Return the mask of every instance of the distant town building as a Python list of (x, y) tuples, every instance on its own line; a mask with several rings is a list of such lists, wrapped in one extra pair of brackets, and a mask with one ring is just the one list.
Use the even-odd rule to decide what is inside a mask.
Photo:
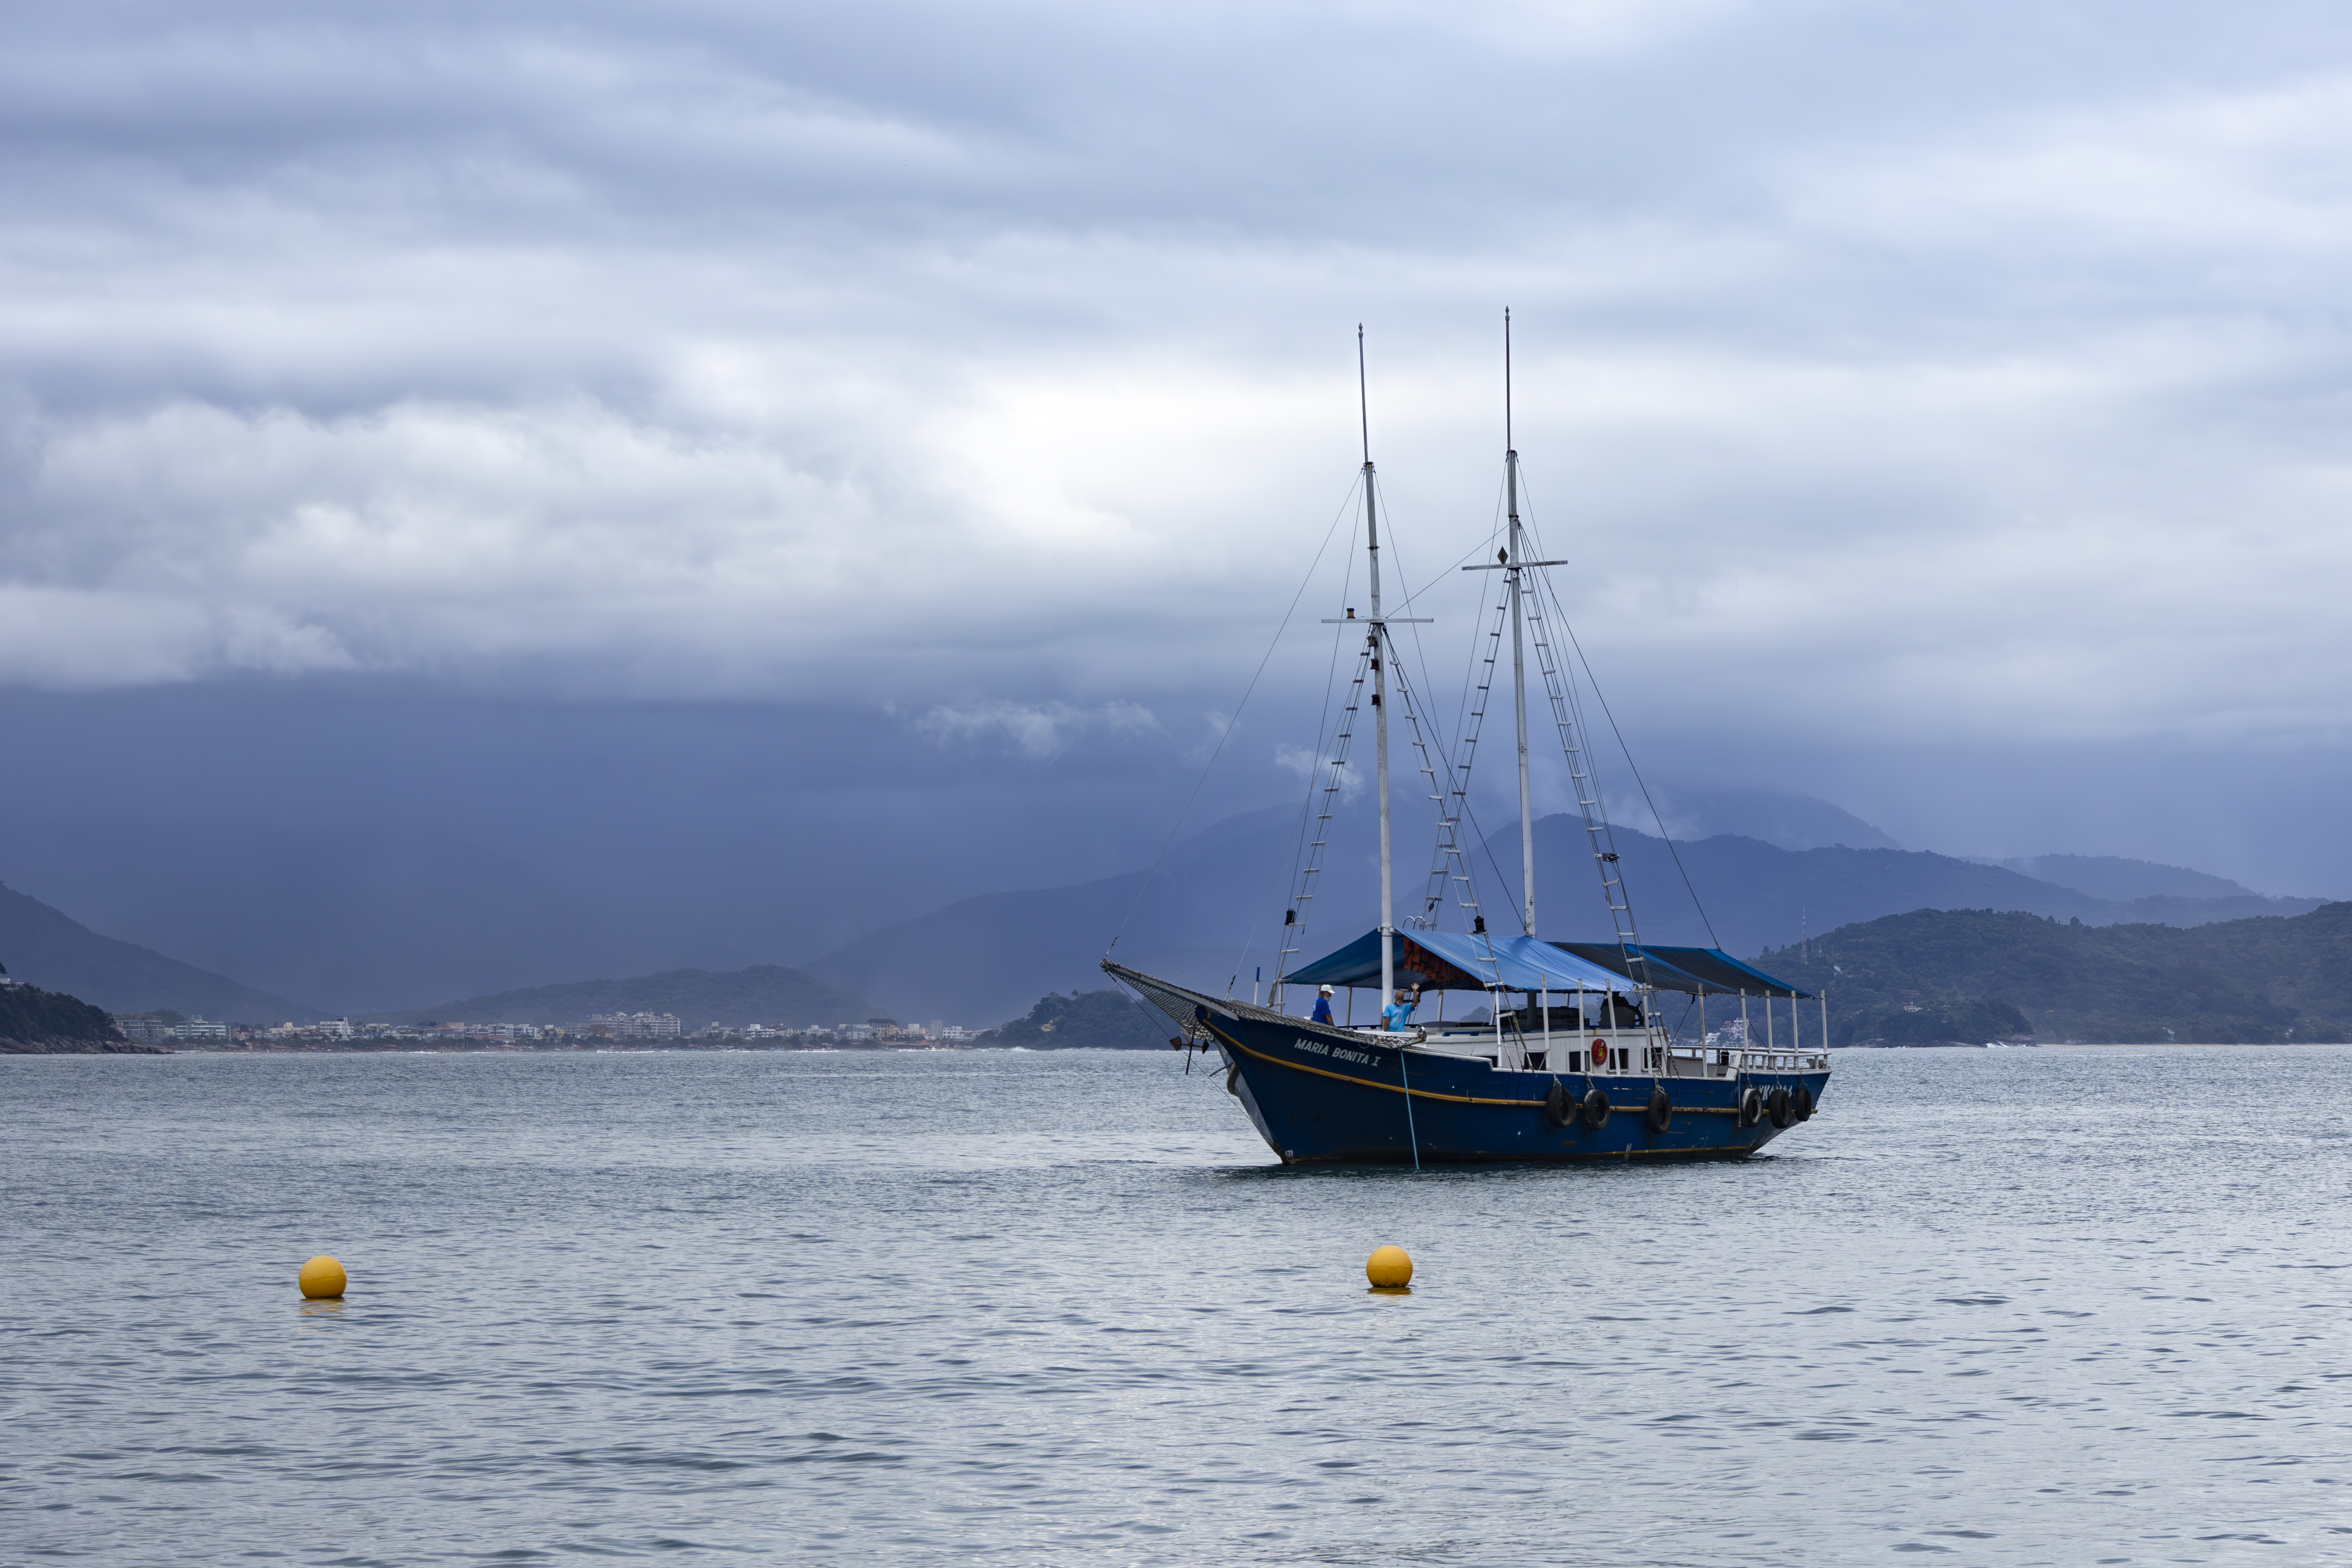
[(617, 1013), (607, 1015), (592, 1015), (586, 1022), (593, 1028), (600, 1026), (608, 1030), (614, 1038), (676, 1038), (684, 1036), (684, 1027), (681, 1020), (674, 1014)]
[(194, 1017), (186, 1020), (175, 1026), (173, 1032), (174, 1037), (181, 1039), (226, 1039), (230, 1032), (227, 1025)]

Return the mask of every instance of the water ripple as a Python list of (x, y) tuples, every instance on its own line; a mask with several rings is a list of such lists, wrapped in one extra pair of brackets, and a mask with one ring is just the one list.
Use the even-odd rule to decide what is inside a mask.
[[(2315, 1561), (2342, 1555), (2352, 1428), (2333, 1394), (2352, 1366), (2336, 1211), (2352, 1152), (2332, 1105), (2345, 1051), (1848, 1053), (1822, 1115), (1755, 1162), (1681, 1171), (1286, 1172), (1272, 1166), (1219, 1085), (1144, 1054), (6, 1058), (7, 1289), (0, 1294), (0, 1556), (30, 1562), (405, 1564), (646, 1557), (926, 1563), (1828, 1563), (1948, 1553), (1973, 1563)], [(322, 1249), (345, 1258), (354, 1287), (341, 1304), (292, 1300), (294, 1265)], [(1408, 1245), (1419, 1267), (1410, 1297), (1368, 1297), (1360, 1260), (1384, 1240)]]

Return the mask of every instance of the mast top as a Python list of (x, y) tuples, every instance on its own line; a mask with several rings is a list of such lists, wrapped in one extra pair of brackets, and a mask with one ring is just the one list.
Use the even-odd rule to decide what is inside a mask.
[(1507, 306), (1504, 312), (1506, 371), (1505, 380), (1507, 453), (1515, 452), (1513, 426), (1511, 350), (1511, 312)]
[(1364, 328), (1359, 322), (1358, 336), (1360, 384), (1360, 418), (1362, 440), (1363, 465), (1368, 470), (1371, 465), (1369, 451), (1368, 393), (1365, 364)]

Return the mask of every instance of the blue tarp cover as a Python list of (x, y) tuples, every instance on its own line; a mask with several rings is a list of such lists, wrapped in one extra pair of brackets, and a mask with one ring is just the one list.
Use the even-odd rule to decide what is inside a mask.
[[(1572, 992), (1624, 989), (1623, 978), (1556, 945), (1532, 937), (1401, 931), (1391, 936), (1396, 984), (1406, 987), (1418, 984), (1425, 990), (1489, 990)], [(1378, 987), (1381, 978), (1380, 934), (1376, 930), (1283, 978), (1288, 984)]]
[[(1644, 944), (1633, 949), (1654, 988), (1678, 992), (1809, 998), (1812, 995), (1737, 959), (1718, 949)], [(1580, 942), (1554, 944), (1622, 976), (1631, 973), (1616, 943)]]

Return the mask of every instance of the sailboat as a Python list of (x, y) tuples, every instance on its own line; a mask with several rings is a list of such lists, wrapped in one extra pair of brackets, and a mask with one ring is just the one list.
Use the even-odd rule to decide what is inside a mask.
[[(1436, 930), (1443, 893), (1429, 894), (1410, 931), (1396, 923), (1390, 782), (1392, 700), (1404, 687), (1391, 629), (1420, 619), (1383, 614), (1378, 505), (1360, 328), (1362, 485), (1370, 616), (1330, 622), (1360, 636), (1357, 675), (1329, 760), (1316, 837), (1293, 893), (1274, 989), (1265, 1004), (1211, 995), (1104, 959), (1103, 970), (1167, 1014), (1180, 1030), (1171, 1044), (1213, 1054), (1255, 1129), (1284, 1163), (1678, 1161), (1747, 1157), (1815, 1114), (1830, 1078), (1826, 1001), (1711, 947), (1645, 945), (1640, 939), (1604, 805), (1585, 756), (1575, 696), (1543, 633), (1539, 573), (1562, 562), (1530, 560), (1521, 515), (1519, 458), (1510, 427), (1508, 312), (1505, 335), (1507, 540), (1491, 567), (1504, 584), (1491, 642), (1508, 629), (1516, 723), (1520, 886), (1516, 933), (1489, 931), (1457, 831), (1466, 811), (1468, 763), (1500, 650), (1491, 647), (1460, 765), (1447, 758), (1442, 781), (1411, 708), (1406, 720), (1438, 809), (1438, 864), (1431, 885), (1454, 893), (1469, 929)], [(1607, 941), (1554, 941), (1538, 936), (1527, 669), (1530, 632), (1613, 930)], [(1376, 751), (1380, 908), (1374, 930), (1285, 973), (1303, 933), (1367, 683)], [(1401, 1006), (1372, 1026), (1313, 1022), (1286, 1010), (1286, 987), (1348, 991), (1377, 985), (1381, 1004), (1412, 994), (1484, 992), (1491, 1013), (1476, 1023), (1416, 1025)], [(1662, 999), (1680, 996), (1700, 1017), (1696, 1039), (1678, 1038), (1663, 1018)], [(1708, 999), (1738, 1018), (1713, 1036), (1704, 1024)]]

